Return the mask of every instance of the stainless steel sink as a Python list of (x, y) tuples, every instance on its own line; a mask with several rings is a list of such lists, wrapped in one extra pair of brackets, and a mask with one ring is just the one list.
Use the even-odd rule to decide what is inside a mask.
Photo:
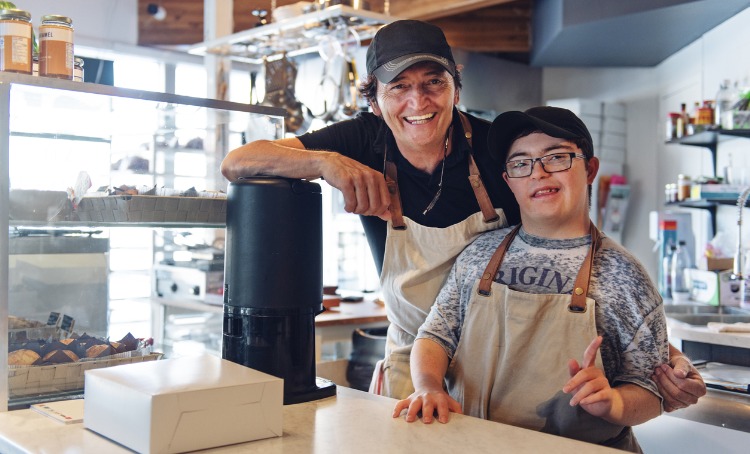
[(673, 314), (725, 314), (750, 315), (750, 310), (731, 306), (716, 306), (701, 304), (674, 304), (676, 305), (665, 304), (664, 309), (667, 316), (671, 316)]
[(695, 326), (706, 326), (709, 322), (730, 323), (735, 323), (739, 322), (746, 323), (750, 323), (750, 313), (738, 314), (716, 313), (712, 314), (668, 313), (667, 318), (675, 320)]

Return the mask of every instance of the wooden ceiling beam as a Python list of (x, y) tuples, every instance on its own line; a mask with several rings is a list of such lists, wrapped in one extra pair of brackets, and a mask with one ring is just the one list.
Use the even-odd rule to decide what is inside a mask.
[(531, 0), (516, 1), (513, 5), (500, 5), (455, 16), (429, 21), (441, 28), (444, 32), (448, 41), (453, 47), (470, 51), (481, 52), (526, 53), (530, 52), (531, 46)]

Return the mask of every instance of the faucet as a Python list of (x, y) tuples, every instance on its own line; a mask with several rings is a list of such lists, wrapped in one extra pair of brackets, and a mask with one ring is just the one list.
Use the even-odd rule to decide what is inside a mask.
[(737, 199), (738, 214), (737, 221), (738, 228), (737, 247), (734, 259), (733, 270), (733, 278), (740, 281), (744, 280), (743, 274), (744, 266), (742, 243), (742, 217), (743, 209), (747, 200), (750, 195), (750, 187), (744, 189)]

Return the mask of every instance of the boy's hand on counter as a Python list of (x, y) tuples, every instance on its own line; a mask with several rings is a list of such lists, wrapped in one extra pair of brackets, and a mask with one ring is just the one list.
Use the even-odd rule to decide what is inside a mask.
[(706, 394), (706, 386), (700, 374), (687, 357), (683, 356), (675, 356), (670, 361), (671, 367), (667, 364), (662, 364), (656, 368), (652, 377), (658, 387), (660, 393), (664, 400), (663, 406), (665, 411), (670, 412), (678, 409), (685, 408), (696, 403), (700, 397)]

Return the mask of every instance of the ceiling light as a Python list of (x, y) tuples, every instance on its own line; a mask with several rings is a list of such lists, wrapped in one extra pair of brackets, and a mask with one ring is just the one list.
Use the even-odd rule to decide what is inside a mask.
[(162, 21), (166, 18), (167, 13), (165, 8), (159, 4), (158, 5), (154, 3), (149, 3), (147, 6), (147, 10), (148, 14), (152, 16), (155, 20)]

